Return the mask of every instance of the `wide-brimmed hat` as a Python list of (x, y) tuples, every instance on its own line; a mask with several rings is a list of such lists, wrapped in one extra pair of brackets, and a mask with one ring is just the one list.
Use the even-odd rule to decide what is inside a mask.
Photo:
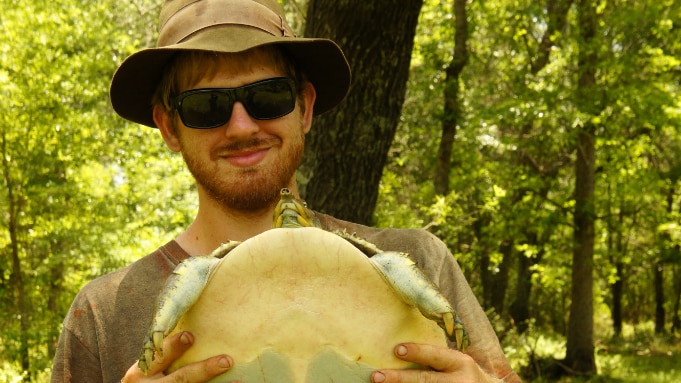
[(288, 52), (315, 87), (317, 95), (314, 110), (316, 115), (335, 107), (347, 94), (350, 83), (350, 68), (340, 47), (329, 39), (296, 37), (286, 21), (283, 9), (276, 0), (167, 0), (160, 14), (159, 33), (157, 47), (144, 49), (128, 56), (113, 75), (110, 91), (110, 97), (114, 110), (125, 119), (155, 128), (152, 116), (152, 97), (156, 90), (165, 66), (177, 52), (185, 51), (241, 52), (258, 46), (276, 45)]

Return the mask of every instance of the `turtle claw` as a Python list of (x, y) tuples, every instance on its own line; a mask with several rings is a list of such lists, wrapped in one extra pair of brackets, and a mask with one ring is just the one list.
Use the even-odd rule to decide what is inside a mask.
[(154, 348), (152, 340), (147, 340), (143, 346), (142, 352), (139, 358), (138, 362), (138, 366), (142, 372), (146, 375), (150, 368), (151, 364), (154, 359)]
[(442, 313), (440, 318), (435, 320), (438, 324), (445, 332), (449, 340), (455, 344), (457, 349), (458, 350), (465, 353), (467, 348), (470, 344), (470, 340), (467, 332), (461, 320), (453, 309), (453, 310)]
[(461, 319), (458, 316), (454, 310), (452, 310), (441, 314), (441, 319), (436, 320), (439, 325), (445, 332), (449, 340), (455, 343), (457, 350), (465, 353), (470, 343), (470, 339)]
[(451, 337), (454, 332), (455, 323), (454, 318), (454, 313), (452, 312), (447, 312), (443, 314), (442, 315), (442, 322), (441, 326), (445, 331), (448, 337)]
[(451, 312), (453, 313), (453, 321), (452, 323), (453, 327), (451, 332), (446, 330), (449, 339), (456, 344), (456, 349), (464, 353), (470, 345), (470, 339), (468, 333), (465, 328), (462, 321), (455, 312)]
[(457, 324), (454, 331), (455, 342), (458, 350), (465, 353), (467, 349), (470, 344), (470, 340), (466, 331), (462, 324)]
[(164, 337), (164, 333), (161, 331), (155, 331), (154, 333), (153, 331), (151, 338), (153, 340), (153, 344), (154, 352), (155, 350), (158, 354), (158, 355), (162, 357), (163, 355), (163, 348), (162, 346)]
[(153, 331), (148, 335), (143, 347), (138, 363), (138, 367), (144, 372), (145, 376), (155, 358), (157, 354), (161, 358), (163, 355), (163, 341), (165, 337), (163, 331)]

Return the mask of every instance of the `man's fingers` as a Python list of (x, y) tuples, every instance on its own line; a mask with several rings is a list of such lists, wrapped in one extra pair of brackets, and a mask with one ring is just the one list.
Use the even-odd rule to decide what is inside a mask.
[(440, 383), (459, 382), (455, 380), (451, 380), (451, 377), (434, 371), (416, 370), (408, 369), (410, 370), (383, 370), (372, 373), (371, 379), (372, 383)]
[(190, 332), (184, 332), (178, 333), (166, 338), (163, 343), (163, 351), (162, 355), (156, 354), (155, 357), (148, 370), (147, 375), (151, 376), (164, 371), (192, 345), (193, 341), (193, 337)]
[(121, 382), (122, 383), (162, 382), (204, 383), (208, 381), (212, 378), (225, 372), (230, 369), (233, 364), (232, 359), (225, 355), (220, 355), (205, 360), (187, 365), (168, 375), (166, 375), (161, 371), (145, 376), (135, 363), (130, 368)]
[(395, 356), (403, 360), (419, 364), (430, 368), (437, 371), (454, 371), (464, 366), (469, 363), (476, 364), (471, 357), (458, 351), (447, 348), (423, 344), (407, 343), (396, 346), (394, 350)]
[(371, 377), (373, 383), (419, 383), (470, 382), (478, 382), (483, 376), (476, 363), (471, 357), (458, 351), (442, 347), (422, 344), (404, 343), (394, 348), (394, 355), (400, 359), (423, 366), (423, 369), (389, 370), (375, 371)]
[(205, 382), (216, 376), (225, 372), (231, 368), (233, 364), (232, 359), (226, 355), (219, 355), (201, 361), (186, 365), (170, 374), (165, 375), (165, 371), (169, 368), (171, 364), (179, 358), (193, 343), (194, 337), (188, 332), (182, 332), (171, 336), (165, 339), (163, 345), (163, 356), (157, 355), (149, 368), (146, 377), (136, 364), (131, 366), (122, 382), (128, 383), (145, 381), (199, 383)]
[(233, 364), (231, 358), (225, 355), (220, 355), (201, 361), (186, 365), (170, 374), (166, 377), (172, 378), (171, 382), (201, 383), (206, 382), (212, 378), (225, 372), (230, 369)]

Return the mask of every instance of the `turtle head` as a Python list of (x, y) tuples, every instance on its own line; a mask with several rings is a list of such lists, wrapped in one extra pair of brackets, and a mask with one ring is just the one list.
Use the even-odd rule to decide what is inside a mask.
[(280, 192), (281, 198), (274, 211), (273, 220), (273, 228), (288, 228), (311, 227), (321, 227), (321, 226), (313, 211), (308, 208), (306, 203), (295, 198), (295, 197), (289, 188), (282, 188)]

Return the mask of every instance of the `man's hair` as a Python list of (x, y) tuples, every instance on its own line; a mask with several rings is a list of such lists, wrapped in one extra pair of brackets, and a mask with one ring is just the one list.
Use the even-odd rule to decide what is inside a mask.
[[(175, 113), (171, 104), (171, 99), (176, 96), (182, 91), (190, 89), (204, 77), (211, 77), (215, 75), (222, 64), (227, 63), (233, 67), (246, 70), (251, 66), (254, 61), (269, 63), (277, 71), (281, 71), (288, 77), (294, 80), (298, 99), (302, 98), (303, 85), (307, 79), (299, 69), (295, 62), (284, 50), (274, 46), (261, 46), (243, 52), (235, 53), (212, 52), (206, 51), (190, 51), (177, 53), (166, 67), (152, 99), (152, 104), (162, 106), (167, 113)], [(303, 109), (305, 103), (299, 103)]]

